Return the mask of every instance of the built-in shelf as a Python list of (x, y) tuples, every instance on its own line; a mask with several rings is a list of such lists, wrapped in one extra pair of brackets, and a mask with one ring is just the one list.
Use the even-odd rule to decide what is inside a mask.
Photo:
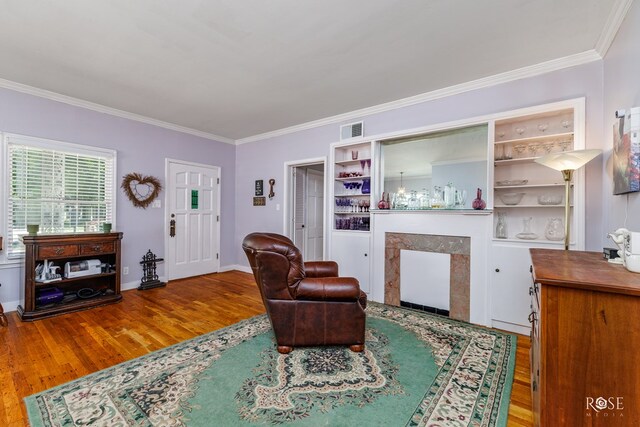
[(49, 287), (53, 286), (67, 283), (71, 282), (82, 281), (92, 279), (115, 276), (116, 272), (108, 272), (110, 273), (105, 273), (94, 275), (83, 276), (70, 278), (62, 278), (61, 280), (57, 280), (45, 282), (40, 282), (36, 281), (35, 284), (36, 287)]
[(565, 133), (556, 133), (522, 138), (518, 138), (506, 140), (496, 140), (495, 144), (520, 143), (534, 142), (539, 141), (546, 141), (556, 139), (560, 139), (568, 137), (573, 137), (574, 133), (572, 132), (567, 132)]
[[(522, 185), (500, 186), (494, 186), (494, 189), (498, 190), (501, 189), (515, 189), (538, 188), (545, 188), (564, 187), (565, 183), (553, 183), (551, 184), (530, 184)], [(573, 186), (573, 184), (570, 185)]]
[(336, 197), (345, 197), (343, 198), (352, 197), (360, 197), (369, 198), (370, 196), (370, 194), (337, 194), (333, 196)]
[(338, 181), (348, 181), (361, 180), (366, 178), (370, 178), (370, 175), (361, 175), (363, 176), (343, 177), (345, 178), (336, 177), (335, 180)]
[(360, 159), (361, 158), (354, 160), (349, 160), (335, 161), (335, 164), (338, 165), (346, 166), (353, 165), (361, 165), (360, 161), (371, 161), (371, 158), (364, 158)]
[(364, 217), (369, 216), (369, 212), (335, 212), (335, 215), (339, 215), (358, 216), (362, 216)]
[[(525, 204), (519, 205), (521, 204), (513, 205), (494, 205), (494, 208), (560, 208), (564, 209), (565, 206), (564, 203), (560, 203), (562, 204), (552, 205), (528, 204), (526, 206)], [(571, 208), (574, 205), (570, 205)]]
[(528, 163), (532, 163), (537, 159), (541, 157), (542, 156), (538, 156), (534, 157), (529, 157), (517, 158), (505, 160), (494, 160), (494, 165), (497, 166), (503, 166), (521, 164)]

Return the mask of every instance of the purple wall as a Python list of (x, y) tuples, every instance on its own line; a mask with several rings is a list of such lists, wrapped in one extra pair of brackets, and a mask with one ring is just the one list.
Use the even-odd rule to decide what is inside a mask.
[[(602, 143), (602, 61), (587, 64), (456, 95), (394, 110), (362, 117), (366, 136), (398, 131), (495, 113), (573, 98), (586, 97), (586, 143), (588, 148), (600, 148)], [(323, 156), (329, 157), (330, 144), (338, 140), (339, 124), (334, 124), (237, 146), (237, 205), (236, 238), (238, 263), (248, 265), (239, 245), (245, 235), (253, 231), (283, 232), (283, 210), (276, 210), (276, 204), (283, 205), (282, 183), (284, 178), (284, 162)], [(586, 245), (588, 249), (599, 250), (601, 244), (602, 228), (601, 196), (602, 192), (602, 174), (601, 157), (588, 164), (586, 172), (587, 180)], [(251, 207), (251, 198), (254, 179), (275, 178), (280, 187), (276, 191), (276, 197), (264, 207)]]
[[(9, 90), (0, 89), (0, 131), (118, 150), (117, 174), (118, 183), (126, 173), (135, 172), (158, 177), (164, 185), (165, 169), (165, 157), (212, 165), (221, 167), (221, 267), (236, 263), (235, 238), (235, 146), (198, 137), (45, 99)], [(145, 210), (134, 207), (118, 189), (117, 206), (117, 231), (124, 232), (123, 247), (123, 266), (130, 266), (130, 275), (122, 277), (123, 283), (139, 281), (141, 274), (139, 263), (142, 256), (149, 249), (160, 255), (164, 255), (164, 191), (160, 196), (163, 200), (162, 209), (149, 208)], [(20, 268), (4, 268), (0, 267), (0, 302), (13, 302), (19, 299), (19, 287), (22, 283)], [(159, 275), (165, 274), (159, 263)]]
[(616, 120), (614, 114), (615, 110), (633, 107), (640, 107), (640, 42), (640, 2), (634, 2), (631, 6), (621, 27), (604, 59), (604, 107), (603, 112), (604, 144), (605, 154), (603, 196), (604, 228), (601, 243), (609, 247), (615, 247), (612, 241), (606, 238), (606, 233), (614, 231), (618, 228), (625, 226), (625, 216), (627, 216), (626, 228), (635, 231), (640, 231), (640, 193), (629, 193), (627, 206), (627, 196), (623, 195), (613, 196), (612, 166), (613, 126)]

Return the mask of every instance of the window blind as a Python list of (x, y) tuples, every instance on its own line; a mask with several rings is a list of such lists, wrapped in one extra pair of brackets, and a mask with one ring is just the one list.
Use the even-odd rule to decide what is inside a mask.
[(60, 143), (58, 148), (52, 141), (36, 143), (27, 138), (7, 137), (8, 196), (7, 201), (7, 257), (14, 258), (24, 254), (24, 247), (19, 236), (26, 234), (27, 224), (39, 224), (39, 234), (70, 233), (99, 231), (103, 222), (113, 222), (115, 155), (104, 150), (92, 151), (90, 147)]

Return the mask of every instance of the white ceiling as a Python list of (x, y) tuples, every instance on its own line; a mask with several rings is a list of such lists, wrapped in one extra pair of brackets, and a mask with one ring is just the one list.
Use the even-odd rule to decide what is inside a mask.
[(0, 78), (199, 131), (235, 140), (384, 103), (595, 49), (620, 4), (631, 0), (270, 0), (185, 0), (175, 1), (138, 0), (0, 0)]

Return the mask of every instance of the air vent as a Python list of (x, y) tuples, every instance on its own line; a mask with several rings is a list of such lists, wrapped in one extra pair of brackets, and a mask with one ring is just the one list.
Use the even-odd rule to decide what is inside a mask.
[(340, 126), (340, 140), (344, 140), (353, 138), (362, 137), (363, 135), (363, 122), (357, 122), (355, 123), (348, 124)]

